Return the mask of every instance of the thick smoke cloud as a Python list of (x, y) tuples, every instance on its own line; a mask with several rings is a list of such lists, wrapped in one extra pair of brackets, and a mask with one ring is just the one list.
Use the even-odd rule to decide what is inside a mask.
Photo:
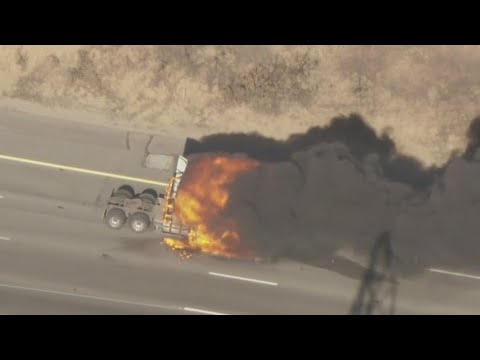
[(468, 268), (475, 267), (478, 272), (480, 265), (480, 175), (479, 149), (480, 145), (480, 117), (473, 119), (466, 135), (467, 141), (465, 151), (457, 155), (453, 155), (444, 167), (443, 176), (431, 186), (428, 199), (417, 206), (410, 206), (397, 217), (393, 234), (398, 255), (404, 259), (414, 261), (421, 257), (427, 264), (448, 266), (458, 268)]
[(480, 145), (480, 117), (476, 117), (476, 118), (472, 120), (467, 132), (467, 138), (468, 142), (463, 157), (468, 160), (473, 160)]
[(294, 153), (304, 151), (317, 144), (341, 142), (348, 148), (351, 155), (358, 161), (363, 162), (370, 154), (375, 154), (378, 158), (382, 172), (386, 178), (395, 181), (405, 182), (417, 188), (426, 188), (434, 182), (435, 177), (441, 173), (441, 169), (435, 168), (425, 169), (417, 159), (400, 154), (397, 150), (394, 142), (386, 133), (379, 136), (365, 121), (360, 115), (354, 114), (347, 117), (343, 116), (333, 118), (327, 127), (313, 127), (303, 134), (293, 134), (285, 141), (279, 141), (256, 134), (244, 134), (240, 133), (226, 134), (216, 134), (205, 137), (199, 141), (188, 139), (185, 151), (185, 155), (210, 152), (243, 153), (258, 160), (272, 162), (289, 161)]
[(442, 168), (425, 168), (417, 159), (399, 154), (393, 140), (386, 134), (378, 135), (359, 115), (334, 118), (328, 126), (312, 128), (304, 135), (293, 135), (286, 141), (280, 142), (254, 134), (219, 134), (207, 137), (198, 142), (191, 141), (186, 148), (186, 154), (206, 152), (243, 153), (265, 162), (262, 166), (239, 179), (234, 187), (227, 214), (235, 218), (247, 239), (255, 238), (257, 249), (262, 255), (293, 258), (314, 264), (324, 264), (338, 250), (349, 249), (362, 256), (368, 253), (378, 235), (385, 230), (391, 232), (394, 250), (404, 265), (467, 267), (475, 266), (480, 260), (480, 220), (480, 164), (474, 161), (476, 151), (480, 144), (480, 119), (474, 119), (467, 135), (468, 141), (465, 152), (452, 158)]

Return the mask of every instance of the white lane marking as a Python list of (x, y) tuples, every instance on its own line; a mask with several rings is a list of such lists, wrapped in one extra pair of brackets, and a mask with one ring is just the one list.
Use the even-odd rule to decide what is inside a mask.
[(0, 236), (0, 240), (10, 241), (11, 239), (8, 237), (6, 237)]
[(228, 315), (228, 314), (216, 312), (199, 309), (187, 307), (184, 307), (183, 310), (190, 312), (194, 312), (211, 315)]
[(460, 277), (470, 278), (473, 279), (480, 280), (480, 276), (466, 274), (464, 273), (452, 272), (444, 270), (432, 268), (430, 268), (429, 271), (439, 273), (455, 276)]
[(5, 197), (2, 195), (0, 195), (0, 199), (3, 199)]
[(215, 276), (233, 279), (239, 280), (252, 282), (267, 285), (274, 286), (278, 286), (278, 283), (260, 280), (249, 278), (242, 277), (231, 275), (213, 272), (209, 272), (210, 275)]
[(44, 293), (59, 295), (81, 298), (90, 299), (108, 302), (116, 303), (133, 305), (147, 307), (159, 308), (169, 310), (184, 310), (179, 307), (168, 306), (156, 304), (143, 303), (139, 302), (129, 301), (111, 298), (97, 297), (99, 296), (84, 295), (66, 292), (52, 290), (48, 290), (35, 288), (27, 287), (5, 284), (0, 283), (0, 287), (16, 289)]
[(59, 169), (86, 174), (113, 178), (120, 179), (128, 181), (139, 182), (156, 185), (163, 186), (167, 186), (168, 184), (164, 182), (160, 182), (152, 180), (146, 179), (127, 176), (118, 174), (103, 172), (81, 168), (46, 162), (11, 156), (5, 155), (0, 155), (0, 159), (11, 161), (18, 162), (26, 164), (46, 167)]

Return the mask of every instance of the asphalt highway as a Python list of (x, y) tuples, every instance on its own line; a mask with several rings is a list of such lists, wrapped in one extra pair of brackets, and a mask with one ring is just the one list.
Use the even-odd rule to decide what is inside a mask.
[[(163, 245), (159, 233), (149, 233), (137, 236), (124, 229), (113, 232), (102, 223), (103, 206), (113, 188), (125, 182), (117, 179), (0, 159), (0, 314), (232, 314), (347, 314), (358, 292), (364, 268), (334, 258), (329, 270), (289, 261), (271, 263), (232, 261), (197, 255), (185, 261)], [(169, 173), (143, 168), (142, 163), (147, 143), (151, 152), (174, 154), (182, 152), (184, 139), (158, 136), (152, 139), (149, 135), (131, 134), (113, 129), (92, 126), (3, 109), (0, 113), (0, 155), (29, 159), (51, 164), (60, 164), (92, 170), (161, 181), (168, 181)], [(433, 269), (420, 276), (399, 282), (395, 302), (395, 314), (480, 314), (480, 273), (464, 273), (458, 269)], [(138, 190), (150, 186), (137, 182)]]

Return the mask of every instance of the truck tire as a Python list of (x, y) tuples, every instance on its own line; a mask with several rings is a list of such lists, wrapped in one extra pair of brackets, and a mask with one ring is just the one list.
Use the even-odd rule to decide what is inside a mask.
[(158, 192), (155, 190), (151, 188), (148, 188), (144, 190), (143, 189), (142, 194), (150, 194), (153, 198), (157, 199), (158, 197)]
[(157, 191), (151, 188), (146, 188), (148, 189), (143, 190), (139, 197), (142, 201), (155, 205), (157, 201), (158, 195)]
[(114, 196), (116, 197), (120, 197), (124, 198), (131, 199), (134, 197), (135, 193), (134, 189), (129, 185), (122, 185), (115, 191)]
[(121, 228), (125, 223), (127, 218), (125, 213), (123, 210), (116, 208), (111, 208), (113, 209), (109, 210), (106, 216), (106, 222), (108, 227), (112, 229), (117, 230)]
[[(142, 201), (153, 205), (157, 202), (157, 198), (156, 191), (152, 189), (150, 189), (145, 190), (137, 197), (140, 199), (142, 199)], [(148, 190), (152, 190), (152, 192), (148, 192), (146, 191)]]
[(135, 213), (129, 217), (129, 226), (132, 231), (136, 233), (142, 233), (146, 231), (147, 231), (150, 226), (150, 221), (149, 216), (144, 213), (138, 212), (136, 213)]

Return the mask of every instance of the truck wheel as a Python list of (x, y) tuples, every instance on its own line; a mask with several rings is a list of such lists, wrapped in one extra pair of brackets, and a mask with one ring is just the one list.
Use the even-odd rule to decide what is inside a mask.
[(136, 233), (142, 233), (146, 231), (149, 228), (150, 224), (150, 220), (148, 216), (144, 213), (138, 212), (129, 217), (129, 226), (132, 231)]
[(123, 226), (126, 221), (126, 216), (123, 210), (115, 208), (113, 208), (107, 213), (106, 218), (106, 222), (108, 226), (112, 229), (118, 230), (119, 229)]
[(129, 185), (122, 185), (115, 191), (114, 196), (119, 197), (130, 199), (131, 199), (134, 197), (135, 193), (134, 189)]
[(151, 188), (149, 188), (144, 190), (143, 190), (139, 197), (142, 201), (155, 205), (157, 201), (158, 195), (157, 191)]
[(142, 201), (150, 204), (155, 205), (157, 198), (152, 195), (153, 194), (147, 193), (141, 193), (142, 194), (138, 195), (138, 198), (143, 200)]
[(156, 200), (158, 197), (158, 192), (155, 190), (151, 188), (149, 188), (144, 190), (143, 189), (142, 194), (149, 194), (155, 198)]

